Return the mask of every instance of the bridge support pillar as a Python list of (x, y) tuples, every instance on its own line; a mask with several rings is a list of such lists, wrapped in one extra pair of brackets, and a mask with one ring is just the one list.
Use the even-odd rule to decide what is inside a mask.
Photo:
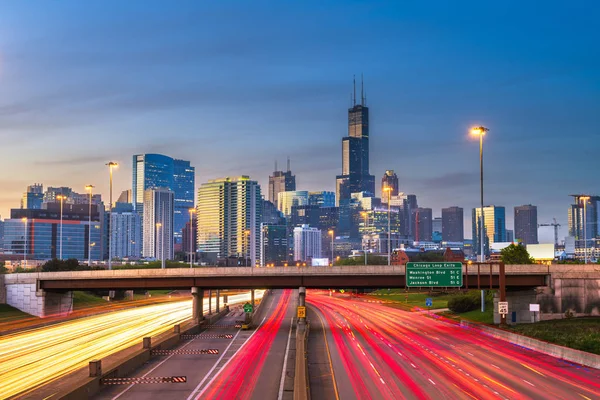
[(253, 289), (251, 289), (251, 303), (254, 308), (255, 305), (255, 290)]
[(191, 287), (191, 291), (193, 298), (193, 308), (192, 312), (193, 314), (193, 318), (196, 323), (200, 323), (203, 319), (203, 307), (204, 293), (203, 289), (196, 287)]
[(229, 311), (228, 299), (228, 295), (223, 295), (223, 301), (224, 309), (228, 311)]
[(220, 291), (218, 288), (216, 291), (216, 313), (219, 313), (220, 311)]
[[(299, 292), (298, 302), (298, 306), (300, 306), (305, 307), (306, 289), (305, 287), (300, 287), (298, 292)], [(298, 318), (298, 324), (301, 325), (306, 323), (306, 319), (304, 318)]]
[(208, 313), (209, 315), (212, 314), (212, 291), (210, 288), (208, 291)]

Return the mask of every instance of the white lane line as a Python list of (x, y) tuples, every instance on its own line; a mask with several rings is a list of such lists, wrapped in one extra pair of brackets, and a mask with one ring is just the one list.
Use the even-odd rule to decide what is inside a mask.
[(526, 381), (528, 380), (523, 380), (524, 382), (534, 387), (536, 386), (530, 382)]
[[(266, 316), (265, 316), (258, 327), (235, 352), (228, 360), (223, 366), (217, 374), (213, 377), (199, 394), (198, 398), (203, 394), (205, 390), (209, 387), (219, 374), (244, 347), (254, 335), (260, 328), (266, 319)], [(232, 344), (234, 343), (235, 337), (225, 350), (221, 356), (209, 371), (203, 379), (196, 387), (192, 392), (187, 398), (186, 400), (190, 400), (194, 398), (197, 391), (201, 388), (203, 384), (210, 375), (214, 370), (222, 359), (227, 353), (227, 351)], [(241, 329), (236, 336), (241, 332)]]
[(285, 352), (284, 359), (283, 367), (281, 376), (278, 396), (278, 400), (282, 400), (283, 396), (284, 389), (284, 385), (286, 373), (287, 363), (290, 345), (292, 330), (294, 318), (292, 317), (290, 320), (290, 326), (287, 343)]
[(499, 369), (501, 368), (493, 364), (490, 365), (498, 369)]
[(472, 353), (468, 352), (466, 353), (470, 355), (470, 356), (474, 356)]
[(431, 379), (427, 379), (434, 385), (436, 385), (434, 381)]
[(411, 366), (416, 369), (417, 367), (412, 363), (411, 362)]

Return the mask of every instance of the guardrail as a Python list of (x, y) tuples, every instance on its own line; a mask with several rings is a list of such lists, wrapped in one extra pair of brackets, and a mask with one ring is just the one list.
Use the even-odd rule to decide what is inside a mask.
[(308, 322), (306, 325), (302, 324), (297, 324), (296, 335), (296, 357), (294, 383), (294, 391), (293, 400), (310, 400), (310, 386), (308, 376), (307, 349), (307, 344), (309, 328)]

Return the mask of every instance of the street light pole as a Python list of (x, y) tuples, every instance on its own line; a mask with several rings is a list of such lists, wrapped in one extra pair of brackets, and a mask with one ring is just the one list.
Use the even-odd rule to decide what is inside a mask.
[(118, 165), (118, 163), (111, 161), (106, 164), (109, 168), (109, 207), (108, 230), (108, 242), (109, 250), (108, 265), (108, 269), (111, 270), (112, 268), (112, 220), (112, 197), (113, 175), (113, 168), (116, 168)]
[(195, 253), (192, 239), (193, 237), (193, 214), (197, 211), (193, 208), (189, 208), (190, 220), (190, 227), (189, 234), (190, 238), (189, 242), (190, 246), (190, 268), (193, 268), (193, 254)]
[[(365, 220), (364, 222), (365, 232), (365, 236), (367, 233), (367, 223), (368, 213), (364, 211), (361, 212), (361, 213)], [(367, 265), (367, 250), (366, 246), (362, 249), (364, 250), (365, 260), (365, 265)]]
[(388, 186), (383, 189), (388, 193), (388, 247), (388, 266), (391, 265), (391, 194), (392, 188)]
[(27, 217), (23, 217), (22, 220), (24, 223), (24, 252), (23, 250), (24, 260), (23, 258), (24, 263), (23, 268), (26, 268), (26, 263), (27, 259), (26, 258), (27, 252), (28, 232), (27, 227), (28, 221)]
[(333, 266), (334, 260), (334, 232), (333, 230), (329, 230), (328, 233), (331, 237), (331, 266)]
[(60, 195), (57, 196), (60, 202), (60, 220), (59, 241), (59, 259), (61, 260), (63, 259), (62, 254), (63, 233), (63, 201), (65, 197), (66, 196)]
[(88, 227), (88, 266), (91, 266), (91, 215), (92, 197), (92, 193), (94, 186), (92, 185), (88, 185), (84, 188), (89, 191), (89, 213), (88, 218), (89, 216)]
[(484, 245), (485, 241), (484, 237), (485, 233), (484, 206), (483, 183), (483, 137), (489, 129), (482, 126), (472, 128), (471, 133), (475, 135), (479, 136), (480, 162), (480, 201), (481, 205), (480, 220), (480, 249), (481, 253), (480, 258), (480, 262), (485, 262), (485, 249)]
[(586, 228), (587, 222), (587, 214), (586, 210), (587, 202), (590, 198), (589, 196), (584, 196), (580, 197), (580, 199), (583, 203), (583, 228), (584, 250), (584, 262), (586, 265), (588, 261), (587, 256), (587, 232)]

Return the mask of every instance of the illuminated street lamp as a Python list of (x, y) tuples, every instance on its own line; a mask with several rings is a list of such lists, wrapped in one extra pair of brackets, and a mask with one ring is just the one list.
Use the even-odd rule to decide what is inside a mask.
[(583, 228), (584, 250), (584, 262), (586, 265), (588, 261), (587, 256), (587, 234), (586, 227), (587, 223), (586, 208), (587, 203), (590, 199), (590, 196), (582, 196), (578, 199), (583, 202)]
[(195, 253), (192, 239), (193, 235), (193, 214), (197, 212), (195, 208), (189, 208), (190, 222), (190, 228), (189, 232), (190, 240), (190, 268), (193, 268), (193, 254)]
[(480, 247), (481, 251), (480, 262), (485, 262), (484, 238), (485, 234), (484, 221), (484, 207), (483, 184), (483, 137), (489, 129), (482, 126), (471, 128), (471, 134), (475, 136), (479, 136), (480, 162), (480, 198), (481, 202), (480, 229)]
[[(365, 230), (364, 228), (365, 234), (366, 236), (367, 232), (367, 223), (368, 213), (365, 211), (361, 211), (361, 216), (365, 217), (364, 218), (364, 224)], [(365, 265), (367, 265), (367, 250), (366, 248), (367, 247), (363, 248), (365, 257)]]
[(63, 195), (59, 195), (55, 197), (60, 200), (60, 222), (59, 243), (59, 259), (61, 260), (63, 259), (62, 254), (63, 233), (63, 202), (66, 198), (67, 197)]
[(88, 229), (88, 266), (91, 266), (91, 224), (92, 226), (91, 219), (91, 215), (92, 197), (92, 193), (94, 186), (92, 185), (88, 185), (84, 188), (89, 192), (89, 219), (88, 224), (89, 222)]
[(383, 190), (383, 191), (388, 193), (388, 266), (391, 265), (391, 196), (392, 188), (388, 186), (386, 186)]
[(27, 253), (27, 246), (28, 238), (27, 225), (28, 221), (27, 217), (23, 217), (22, 220), (22, 221), (24, 224), (24, 252), (23, 250), (24, 260), (23, 258), (24, 263), (23, 268), (25, 268), (27, 259), (26, 257)]
[(112, 226), (111, 222), (112, 216), (112, 200), (113, 172), (113, 168), (118, 167), (118, 163), (110, 161), (106, 164), (109, 168), (109, 208), (108, 231), (109, 254), (108, 265), (108, 269), (111, 270), (112, 268), (112, 246), (111, 242), (112, 238)]
[(334, 248), (334, 232), (333, 230), (329, 230), (328, 233), (331, 237), (331, 266), (333, 266)]

